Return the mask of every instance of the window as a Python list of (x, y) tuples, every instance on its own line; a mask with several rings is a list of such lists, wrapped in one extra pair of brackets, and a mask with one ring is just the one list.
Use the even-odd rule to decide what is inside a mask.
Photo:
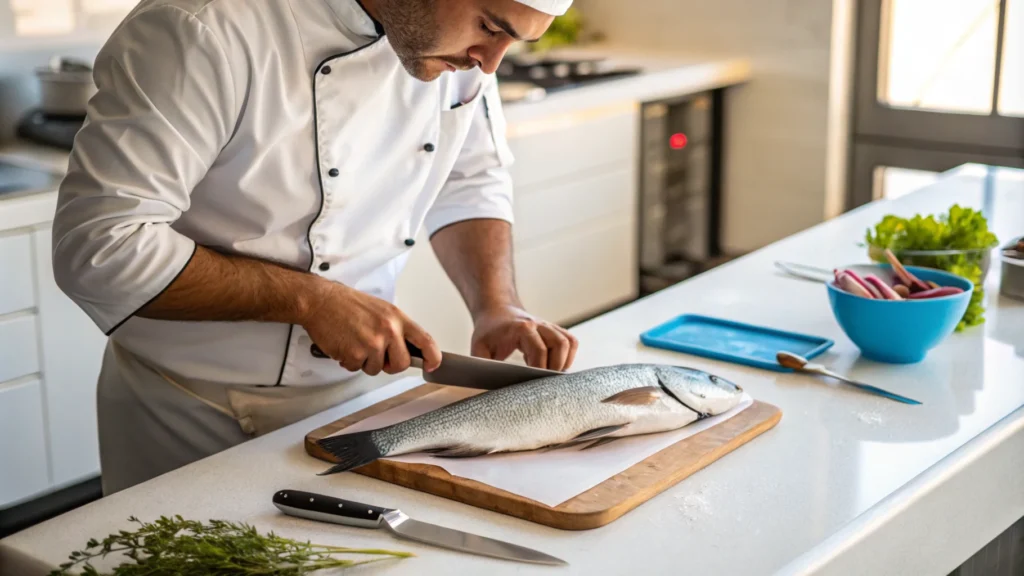
[[(987, 115), (993, 112), (993, 96), (996, 85), (1000, 89), (998, 109), (1000, 113), (1021, 115), (1024, 110), (1024, 37), (1024, 0), (1006, 0), (1003, 14), (1000, 0), (887, 0), (883, 3), (880, 39), (879, 101), (893, 107)], [(1003, 27), (1001, 66), (996, 70), (1001, 17)]]
[(858, 0), (855, 90), (849, 201), (851, 207), (882, 197), (894, 198), (926, 182), (930, 172), (943, 172), (968, 162), (1024, 168), (1024, 0)]
[(999, 1), (932, 0), (890, 0), (882, 6), (888, 13), (883, 22), (881, 57), (885, 60), (880, 67), (879, 100), (893, 107), (917, 108), (988, 114), (991, 109), (993, 83), (995, 68)]
[(39, 37), (68, 35), (78, 33), (109, 33), (136, 4), (138, 0), (9, 0), (14, 22), (14, 34), (20, 37)]
[(1000, 114), (1010, 116), (1024, 116), (1024, 0), (1008, 0), (1006, 8), (1002, 62), (1003, 73), (1001, 78), (998, 110)]

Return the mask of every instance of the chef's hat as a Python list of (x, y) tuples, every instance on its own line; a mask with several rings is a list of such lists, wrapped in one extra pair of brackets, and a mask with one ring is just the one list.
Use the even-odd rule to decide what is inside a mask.
[(519, 2), (546, 14), (554, 16), (558, 16), (562, 15), (567, 11), (573, 0), (518, 0)]

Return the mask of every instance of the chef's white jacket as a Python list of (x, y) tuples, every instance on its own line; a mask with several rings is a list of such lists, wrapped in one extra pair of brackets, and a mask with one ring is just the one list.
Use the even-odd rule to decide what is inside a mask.
[(86, 124), (76, 138), (68, 173), (61, 185), (53, 232), (53, 261), (57, 283), (115, 342), (161, 370), (210, 382), (261, 385), (316, 385), (341, 381), (352, 375), (335, 362), (311, 356), (311, 340), (301, 326), (274, 323), (183, 322), (146, 319), (133, 315), (167, 288), (191, 259), (197, 243), (218, 251), (263, 259), (310, 272), (392, 301), (395, 284), (419, 229), (430, 233), (458, 221), (477, 218), (512, 220), (509, 149), (504, 139), (504, 122), (494, 77), (477, 70), (445, 74), (434, 82), (424, 83), (408, 75), (380, 29), (355, 0), (144, 0), (112, 35), (95, 62), (96, 97), (90, 102)]

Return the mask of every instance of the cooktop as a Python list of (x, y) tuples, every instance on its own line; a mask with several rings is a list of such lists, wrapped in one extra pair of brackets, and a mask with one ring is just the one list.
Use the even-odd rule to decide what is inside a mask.
[(26, 114), (18, 124), (17, 133), (19, 137), (40, 144), (53, 146), (67, 150), (71, 150), (75, 136), (84, 124), (84, 116), (58, 116), (46, 114), (39, 110), (32, 110)]
[(500, 82), (528, 83), (538, 87), (549, 93), (576, 88), (583, 86), (635, 75), (641, 72), (640, 68), (617, 67), (603, 59), (568, 60), (543, 58), (537, 59), (528, 59), (506, 58), (499, 67), (496, 74)]

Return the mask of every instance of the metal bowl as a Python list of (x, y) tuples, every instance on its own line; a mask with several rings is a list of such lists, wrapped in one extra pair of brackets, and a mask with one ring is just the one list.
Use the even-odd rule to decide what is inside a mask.
[(1002, 295), (1019, 300), (1024, 300), (1024, 257), (1020, 257), (1021, 253), (1013, 249), (1020, 241), (1024, 240), (1024, 235), (1019, 238), (1016, 238), (1004, 247), (1004, 251), (1001, 257), (1002, 266), (1000, 292)]

